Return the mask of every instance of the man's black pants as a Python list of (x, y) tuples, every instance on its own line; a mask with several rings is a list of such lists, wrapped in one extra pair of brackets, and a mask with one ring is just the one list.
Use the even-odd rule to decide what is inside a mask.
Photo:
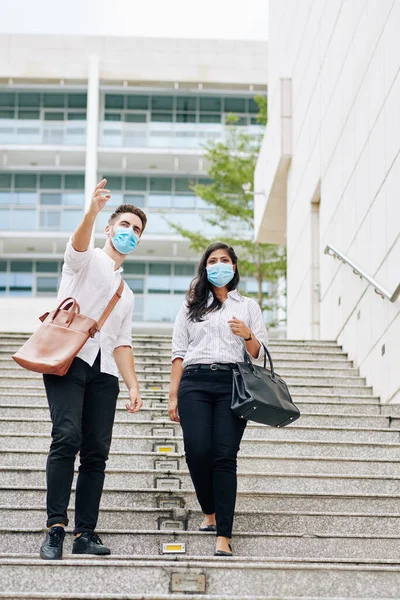
[(189, 370), (183, 372), (178, 395), (178, 410), (183, 431), (186, 460), (201, 508), (206, 515), (216, 513), (217, 536), (231, 537), (236, 499), (237, 485), (237, 454), (247, 421), (237, 418), (231, 410), (232, 388), (232, 371), (197, 371)]
[(47, 461), (47, 526), (50, 527), (56, 523), (68, 524), (67, 512), (74, 473), (75, 454), (80, 453), (80, 464), (76, 487), (75, 510), (75, 532), (94, 532), (97, 523), (100, 501), (103, 488), (105, 466), (110, 447), (119, 386), (118, 377), (100, 372), (100, 352), (92, 367), (80, 358), (75, 358), (66, 376), (43, 375), (52, 421), (52, 441)]

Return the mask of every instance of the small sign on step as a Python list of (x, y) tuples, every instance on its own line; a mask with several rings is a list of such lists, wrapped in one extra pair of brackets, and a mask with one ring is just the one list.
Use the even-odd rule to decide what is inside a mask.
[(178, 573), (171, 573), (171, 592), (193, 592), (204, 593), (206, 590), (206, 578), (205, 574), (185, 573), (180, 572)]
[(158, 507), (164, 509), (182, 508), (184, 506), (184, 502), (183, 498), (175, 497), (159, 497), (157, 503)]
[(180, 489), (181, 482), (179, 478), (174, 477), (166, 478), (168, 477), (163, 478), (159, 477), (157, 479), (156, 477), (155, 485), (156, 489), (167, 490), (175, 490)]
[(177, 452), (177, 448), (175, 444), (155, 444), (153, 448), (153, 451), (157, 453), (164, 454), (175, 453)]
[(171, 543), (162, 543), (162, 548), (161, 546), (162, 554), (181, 554), (186, 553), (186, 543), (173, 542)]

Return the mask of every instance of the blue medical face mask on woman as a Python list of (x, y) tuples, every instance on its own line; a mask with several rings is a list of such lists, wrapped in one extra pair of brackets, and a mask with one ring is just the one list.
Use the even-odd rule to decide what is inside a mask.
[(139, 240), (139, 236), (133, 232), (132, 228), (122, 227), (115, 228), (115, 232), (114, 236), (110, 238), (112, 244), (117, 251), (122, 254), (128, 254), (136, 249)]
[(208, 281), (213, 285), (220, 288), (225, 286), (233, 279), (234, 275), (233, 265), (228, 263), (223, 263), (219, 262), (206, 267)]

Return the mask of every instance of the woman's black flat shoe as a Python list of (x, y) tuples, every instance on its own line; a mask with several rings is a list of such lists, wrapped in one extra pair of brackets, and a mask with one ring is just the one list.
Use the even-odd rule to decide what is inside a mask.
[(209, 525), (205, 527), (201, 527), (200, 526), (199, 531), (204, 532), (216, 532), (217, 528), (216, 529), (216, 525)]
[(216, 550), (214, 556), (218, 556), (231, 557), (233, 556), (232, 549), (231, 545), (229, 543), (229, 547), (231, 551), (229, 552), (224, 551), (220, 550)]

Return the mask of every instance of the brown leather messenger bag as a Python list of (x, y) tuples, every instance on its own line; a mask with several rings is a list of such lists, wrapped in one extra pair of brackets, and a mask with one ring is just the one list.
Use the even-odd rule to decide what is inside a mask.
[(39, 319), (43, 322), (36, 331), (12, 357), (23, 368), (36, 372), (62, 376), (66, 374), (73, 360), (89, 338), (94, 336), (102, 327), (122, 295), (124, 284), (123, 279), (118, 288), (100, 317), (98, 321), (80, 314), (80, 308), (76, 299), (70, 297), (63, 300), (53, 312), (43, 314)]

